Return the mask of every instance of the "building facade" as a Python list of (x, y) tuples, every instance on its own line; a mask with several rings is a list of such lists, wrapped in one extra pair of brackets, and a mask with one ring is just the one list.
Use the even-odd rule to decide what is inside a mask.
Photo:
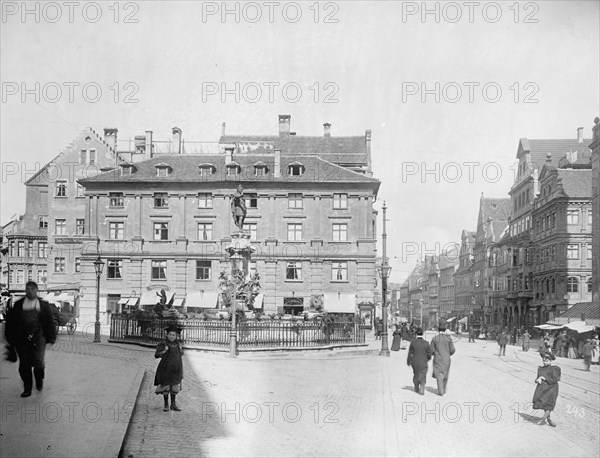
[(231, 213), (231, 197), (238, 185), (242, 185), (247, 209), (244, 226), (255, 250), (250, 270), (260, 273), (262, 302), (256, 305), (267, 313), (299, 313), (309, 308), (312, 296), (323, 294), (325, 310), (354, 313), (359, 302), (374, 302), (376, 255), (376, 213), (373, 208), (380, 182), (371, 176), (371, 131), (356, 137), (333, 137), (327, 123), (322, 137), (299, 137), (290, 131), (290, 116), (279, 116), (279, 136), (221, 136), (218, 153), (184, 154), (184, 148), (177, 154), (155, 155), (141, 162), (123, 162), (110, 171), (78, 181), (86, 188), (91, 239), (99, 241), (97, 247), (89, 252), (82, 266), (82, 287), (86, 291), (81, 307), (90, 317), (94, 309), (96, 276), (92, 262), (98, 255), (107, 264), (101, 278), (100, 294), (102, 315), (121, 310), (123, 305), (139, 307), (156, 303), (156, 291), (165, 289), (169, 300), (192, 310), (217, 307), (219, 273), (230, 268), (225, 248), (236, 230)]
[(592, 211), (593, 225), (592, 229), (593, 237), (592, 247), (593, 251), (592, 259), (593, 263), (592, 272), (592, 278), (593, 284), (592, 288), (593, 294), (593, 302), (596, 307), (600, 307), (600, 118), (596, 117), (594, 120), (593, 135), (593, 141), (590, 145), (592, 152)]
[(455, 306), (451, 313), (452, 317), (461, 314), (468, 313), (474, 302), (474, 278), (473, 271), (474, 255), (473, 250), (475, 243), (476, 232), (463, 230), (461, 236), (461, 241), (458, 261), (459, 262), (454, 275)]

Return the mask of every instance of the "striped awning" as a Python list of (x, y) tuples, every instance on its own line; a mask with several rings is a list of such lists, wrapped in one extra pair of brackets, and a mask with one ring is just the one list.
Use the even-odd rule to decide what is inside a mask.
[(136, 306), (138, 302), (139, 298), (140, 297), (132, 297), (128, 299), (127, 304), (129, 306)]
[(201, 290), (193, 290), (187, 292), (186, 299), (186, 307), (211, 308), (217, 308), (217, 301), (219, 292), (216, 290), (209, 290), (205, 291)]
[(127, 297), (121, 297), (118, 302), (118, 305), (124, 305), (128, 302), (129, 298)]

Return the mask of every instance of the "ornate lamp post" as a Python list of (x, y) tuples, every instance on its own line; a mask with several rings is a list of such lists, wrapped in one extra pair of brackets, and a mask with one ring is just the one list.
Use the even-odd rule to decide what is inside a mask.
[(389, 357), (390, 353), (388, 345), (388, 329), (387, 306), (387, 281), (392, 268), (387, 264), (386, 249), (386, 241), (387, 237), (386, 230), (386, 212), (387, 208), (384, 201), (382, 209), (383, 213), (382, 253), (382, 265), (377, 269), (382, 281), (382, 319), (383, 323), (382, 338), (382, 346), (379, 355)]
[(104, 267), (104, 263), (99, 256), (94, 262), (94, 267), (95, 269), (97, 282), (96, 287), (97, 291), (96, 304), (96, 317), (95, 326), (94, 343), (101, 343), (100, 334), (100, 278)]

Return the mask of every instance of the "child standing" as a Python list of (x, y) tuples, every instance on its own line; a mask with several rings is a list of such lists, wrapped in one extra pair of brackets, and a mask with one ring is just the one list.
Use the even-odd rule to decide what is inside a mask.
[(533, 409), (544, 409), (544, 415), (538, 424), (542, 425), (546, 423), (552, 427), (557, 425), (551, 420), (550, 415), (554, 409), (558, 395), (559, 387), (558, 383), (561, 376), (561, 369), (557, 366), (552, 366), (551, 361), (557, 359), (552, 353), (548, 352), (542, 355), (544, 365), (538, 368), (537, 377), (535, 381), (537, 386), (533, 396)]
[(167, 334), (166, 340), (158, 344), (155, 354), (155, 358), (162, 358), (157, 369), (154, 381), (156, 387), (156, 394), (162, 394), (164, 398), (164, 411), (169, 411), (169, 394), (171, 399), (170, 410), (177, 411), (181, 410), (176, 403), (176, 396), (181, 390), (181, 382), (183, 378), (183, 369), (182, 358), (183, 350), (178, 339), (178, 334), (182, 329), (171, 324), (166, 330)]

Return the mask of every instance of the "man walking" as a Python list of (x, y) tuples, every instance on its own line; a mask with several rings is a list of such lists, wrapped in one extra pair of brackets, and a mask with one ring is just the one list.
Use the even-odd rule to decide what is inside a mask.
[(456, 351), (450, 336), (445, 334), (445, 325), (441, 324), (438, 329), (438, 335), (433, 338), (430, 345), (433, 356), (433, 377), (437, 379), (438, 393), (441, 397), (445, 394), (448, 380), (451, 361), (451, 357)]
[(473, 328), (473, 326), (472, 324), (469, 328), (469, 342), (475, 342), (474, 336), (475, 338), (475, 332)]
[(505, 329), (500, 336), (498, 340), (498, 343), (500, 347), (499, 356), (505, 356), (506, 347), (507, 343), (508, 345), (509, 337)]
[(38, 289), (37, 284), (29, 280), (26, 284), (26, 297), (16, 302), (6, 318), (5, 331), (5, 336), (8, 343), (16, 348), (19, 360), (19, 372), (24, 384), (24, 390), (20, 397), (30, 397), (33, 383), (32, 370), (35, 377), (37, 390), (42, 390), (45, 371), (45, 349), (46, 343), (54, 344), (57, 333), (56, 320), (49, 303), (39, 299), (37, 295)]
[(413, 382), (415, 391), (422, 395), (424, 394), (428, 365), (428, 361), (431, 359), (432, 353), (430, 346), (423, 338), (423, 332), (422, 328), (418, 328), (416, 332), (416, 339), (410, 343), (407, 360), (407, 365), (412, 366), (414, 375), (413, 378)]

